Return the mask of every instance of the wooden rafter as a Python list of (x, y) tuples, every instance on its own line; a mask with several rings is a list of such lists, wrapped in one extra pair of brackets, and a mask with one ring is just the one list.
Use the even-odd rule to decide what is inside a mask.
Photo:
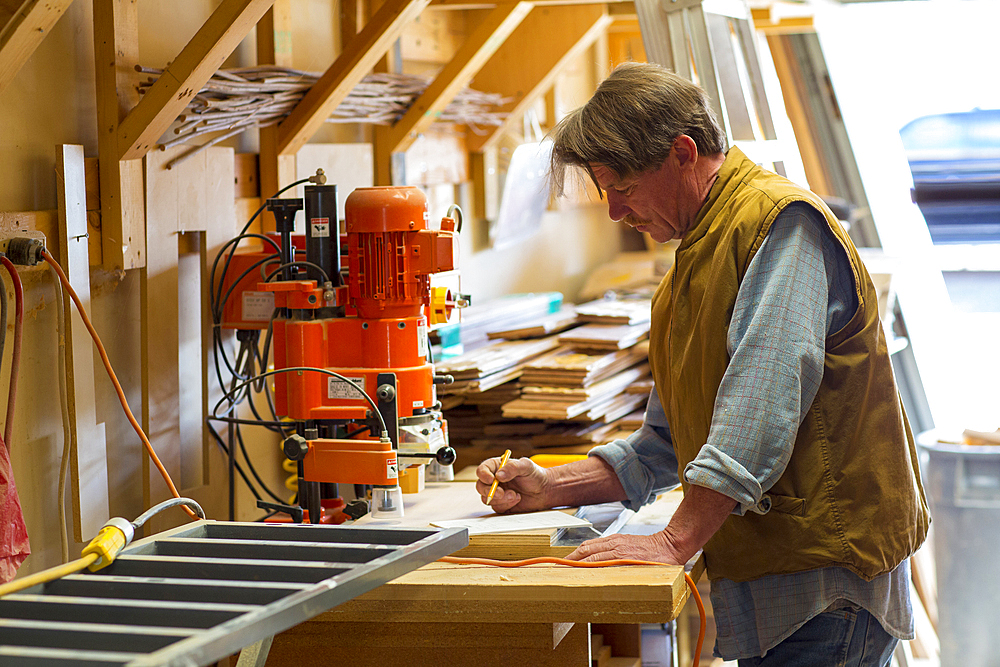
[(481, 152), (493, 146), (512, 123), (518, 122), (521, 115), (551, 84), (563, 66), (591, 45), (612, 21), (602, 4), (570, 7), (554, 6), (536, 7), (509, 37), (474, 79), (473, 84), (478, 90), (500, 94), (513, 100), (502, 108), (509, 113), (503, 125), (482, 136), (470, 135), (467, 140), (470, 152)]
[(278, 149), (280, 154), (295, 154), (319, 128), (353, 88), (371, 69), (397, 38), (405, 25), (418, 16), (431, 0), (387, 0), (359, 34), (343, 48), (342, 53), (292, 112), (279, 126), (279, 142)]
[(1, 94), (72, 2), (72, 0), (0, 0), (0, 92)]
[[(473, 77), (531, 11), (532, 3), (523, 1), (498, 5), (476, 28), (442, 71), (387, 134), (387, 141), (380, 147), (389, 153), (406, 151), (416, 139), (418, 135), (429, 127), (451, 101), (454, 96), (467, 86)], [(388, 155), (379, 155), (379, 159), (388, 158)]]
[(142, 100), (120, 125), (118, 134), (119, 160), (131, 160), (141, 158), (165, 131), (202, 87), (271, 6), (274, 0), (224, 0), (150, 90), (144, 96)]

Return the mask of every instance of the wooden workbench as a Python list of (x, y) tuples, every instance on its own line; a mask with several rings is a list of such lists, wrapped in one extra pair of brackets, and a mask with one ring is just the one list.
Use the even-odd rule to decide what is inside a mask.
[[(267, 665), (349, 665), (353, 667), (430, 666), (510, 667), (515, 665), (585, 667), (602, 655), (606, 665), (639, 666), (640, 623), (670, 623), (688, 599), (689, 593), (680, 566), (638, 566), (592, 569), (545, 565), (511, 568), (432, 563), (274, 637)], [(619, 661), (607, 662), (609, 652)], [(677, 499), (668, 499), (665, 504), (674, 505)]]

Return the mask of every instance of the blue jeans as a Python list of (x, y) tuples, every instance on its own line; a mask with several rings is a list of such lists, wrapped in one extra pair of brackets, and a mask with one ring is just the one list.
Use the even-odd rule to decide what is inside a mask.
[(767, 652), (765, 657), (738, 660), (738, 667), (883, 667), (888, 664), (898, 640), (887, 633), (873, 616), (863, 609), (849, 608), (822, 613), (812, 619), (779, 644)]

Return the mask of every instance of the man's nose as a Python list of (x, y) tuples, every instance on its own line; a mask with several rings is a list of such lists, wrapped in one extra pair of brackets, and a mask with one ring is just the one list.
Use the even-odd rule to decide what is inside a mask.
[(628, 215), (631, 211), (624, 201), (625, 198), (611, 190), (606, 191), (608, 201), (609, 215), (612, 220), (619, 221)]

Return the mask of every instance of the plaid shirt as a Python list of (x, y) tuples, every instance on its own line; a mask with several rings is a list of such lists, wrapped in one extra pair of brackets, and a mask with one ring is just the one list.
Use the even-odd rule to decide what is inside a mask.
[[(686, 482), (712, 489), (737, 500), (736, 514), (766, 513), (771, 506), (764, 494), (781, 476), (792, 454), (797, 431), (817, 393), (823, 374), (826, 336), (846, 325), (857, 306), (848, 259), (831, 234), (824, 232), (825, 220), (811, 206), (792, 204), (776, 218), (765, 242), (752, 260), (738, 292), (727, 340), (730, 363), (719, 387), (708, 441), (683, 472)], [(889, 633), (902, 640), (914, 637), (907, 560), (893, 571), (867, 582), (845, 568), (833, 567), (763, 578), (741, 583), (725, 579), (713, 580), (711, 596), (717, 631), (716, 654), (728, 660), (762, 656), (817, 614), (846, 601), (869, 610)], [(677, 464), (663, 410), (654, 388), (647, 405), (644, 426), (627, 439), (597, 447), (590, 451), (613, 467), (628, 495), (627, 508), (636, 509), (655, 498), (658, 492), (678, 485)]]

